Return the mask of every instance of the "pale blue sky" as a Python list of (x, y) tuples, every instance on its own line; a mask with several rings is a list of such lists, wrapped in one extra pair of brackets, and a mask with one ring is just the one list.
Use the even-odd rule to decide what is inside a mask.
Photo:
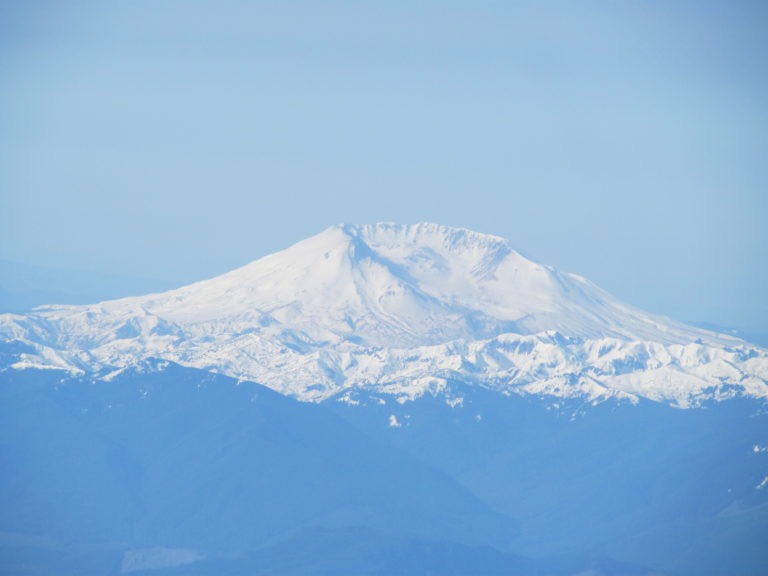
[(765, 227), (768, 210), (768, 4), (761, 2), (576, 2), (398, 2), (219, 1), (43, 2), (0, 1), (0, 258), (49, 266), (159, 278), (179, 284), (216, 275), (339, 223), (435, 221), (502, 235), (531, 258), (585, 275), (630, 303), (684, 320), (706, 320), (754, 330), (768, 330), (768, 234)]

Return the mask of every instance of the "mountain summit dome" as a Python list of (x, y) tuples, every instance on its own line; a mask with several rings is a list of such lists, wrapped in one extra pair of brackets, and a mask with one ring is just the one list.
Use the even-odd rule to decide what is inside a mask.
[(531, 334), (553, 330), (570, 337), (610, 337), (684, 343), (699, 338), (710, 340), (716, 336), (629, 307), (578, 275), (562, 273), (521, 256), (503, 238), (430, 223), (410, 225), (384, 223), (362, 226), (336, 225), (287, 249), (258, 260), (222, 276), (150, 298), (131, 299), (114, 303), (119, 308), (137, 305), (170, 321), (186, 324), (203, 322), (250, 323), (256, 315), (261, 323), (285, 325), (304, 341), (338, 343), (348, 339), (374, 346), (400, 347), (444, 343), (452, 340), (490, 338), (504, 333)]
[[(735, 382), (753, 394), (763, 395), (768, 368), (764, 356), (750, 357), (743, 342), (641, 311), (620, 301), (582, 277), (533, 262), (517, 253), (504, 238), (430, 223), (408, 225), (382, 223), (370, 225), (340, 225), (218, 277), (164, 293), (81, 306), (46, 306), (25, 315), (0, 315), (0, 337), (23, 353), (15, 355), (14, 367), (48, 366), (88, 372), (115, 369), (152, 356), (259, 382), (306, 399), (321, 399), (354, 387), (403, 385), (418, 393), (454, 379), (502, 388), (561, 389), (552, 382), (572, 382), (566, 393), (599, 396), (619, 393), (657, 398), (682, 397)], [(658, 386), (671, 378), (675, 386)]]

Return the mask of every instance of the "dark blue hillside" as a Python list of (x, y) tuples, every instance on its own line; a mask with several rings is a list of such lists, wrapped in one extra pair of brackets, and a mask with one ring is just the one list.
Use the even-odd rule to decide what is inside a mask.
[(116, 573), (129, 550), (154, 548), (191, 550), (208, 560), (241, 556), (269, 544), (275, 544), (307, 526), (332, 530), (360, 526), (405, 538), (454, 541), (468, 545), (508, 543), (513, 533), (511, 522), (492, 512), (448, 476), (395, 449), (382, 446), (321, 406), (298, 403), (257, 385), (172, 365), (160, 371), (127, 372), (111, 381), (65, 380), (56, 371), (4, 371), (0, 381), (0, 553), (0, 564), (13, 573), (58, 573), (56, 567), (70, 567), (78, 573)]
[[(763, 542), (768, 526), (766, 491), (756, 487), (768, 473), (768, 454), (752, 448), (768, 444), (766, 416), (755, 403), (729, 402), (706, 410), (680, 411), (652, 404), (583, 406), (565, 405), (550, 411), (540, 399), (510, 397), (457, 387), (464, 397), (463, 407), (449, 408), (442, 399), (426, 398), (403, 405), (360, 396), (363, 406), (303, 404), (251, 383), (161, 362), (125, 372), (108, 382), (68, 378), (56, 371), (4, 371), (0, 378), (0, 574), (38, 575), (83, 574), (305, 576), (340, 575), (563, 576), (581, 573), (606, 576), (650, 574), (763, 574), (767, 565)], [(403, 427), (389, 426), (392, 414)]]
[[(453, 476), (491, 506), (515, 518), (522, 528), (514, 539), (514, 550), (527, 555), (595, 553), (655, 567), (665, 573), (679, 575), (715, 574), (768, 575), (768, 486), (757, 488), (768, 475), (768, 452), (755, 452), (754, 445), (768, 446), (768, 413), (762, 403), (737, 399), (694, 410), (681, 410), (646, 401), (639, 404), (608, 402), (595, 406), (567, 400), (554, 409), (545, 399), (502, 395), (454, 383), (454, 395), (463, 397), (463, 405), (450, 408), (443, 398), (426, 397), (402, 405), (385, 398), (353, 396), (361, 405), (330, 401), (326, 404), (368, 434), (385, 443), (404, 450)], [(401, 427), (390, 427), (390, 417), (394, 414)]]

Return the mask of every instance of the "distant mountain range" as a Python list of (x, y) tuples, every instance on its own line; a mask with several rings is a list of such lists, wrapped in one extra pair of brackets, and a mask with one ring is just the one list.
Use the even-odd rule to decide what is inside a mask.
[(85, 305), (52, 305), (0, 316), (0, 571), (17, 574), (78, 574), (481, 575), (760, 575), (768, 573), (768, 351), (728, 334), (694, 327), (632, 308), (583, 278), (528, 261), (501, 238), (433, 224), (339, 226), (217, 278), (162, 293)]
[(449, 382), (457, 380), (508, 393), (584, 398), (596, 402), (612, 397), (658, 400), (684, 406), (736, 395), (768, 397), (768, 352), (729, 335), (708, 331), (640, 311), (621, 302), (580, 276), (563, 273), (523, 258), (502, 238), (431, 224), (412, 225), (378, 224), (370, 226), (335, 226), (318, 235), (224, 275), (164, 293), (81, 306), (43, 306), (23, 315), (0, 315), (0, 335), (7, 350), (23, 350), (8, 363), (15, 367), (50, 367), (103, 376), (152, 357), (257, 382), (300, 399), (319, 401), (365, 388), (409, 400), (427, 393), (451, 397)]

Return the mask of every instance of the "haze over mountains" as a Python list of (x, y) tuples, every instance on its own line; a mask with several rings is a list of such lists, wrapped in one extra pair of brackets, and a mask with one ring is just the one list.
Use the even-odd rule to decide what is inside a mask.
[(43, 306), (24, 314), (0, 314), (0, 450), (6, 471), (0, 480), (0, 565), (17, 574), (402, 574), (628, 575), (764, 574), (768, 569), (764, 538), (768, 528), (768, 351), (744, 341), (647, 313), (623, 303), (580, 276), (557, 271), (524, 258), (501, 238), (434, 224), (341, 225), (222, 276), (162, 293), (78, 306)]

